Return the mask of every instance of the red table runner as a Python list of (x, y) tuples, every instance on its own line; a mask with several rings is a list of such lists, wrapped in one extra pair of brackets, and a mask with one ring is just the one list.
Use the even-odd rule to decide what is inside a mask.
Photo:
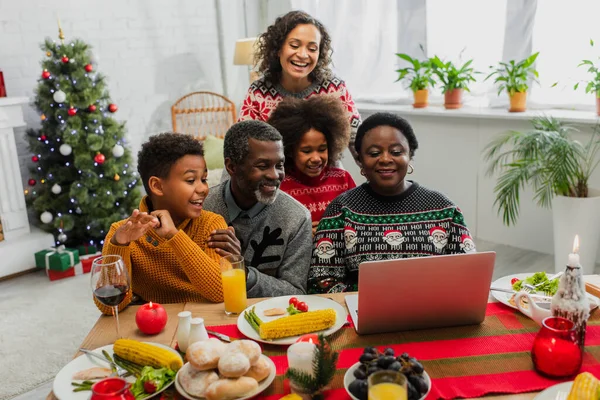
[[(494, 393), (514, 394), (541, 390), (560, 382), (543, 377), (534, 371), (530, 353), (534, 338), (539, 329), (537, 324), (516, 310), (499, 303), (490, 303), (487, 308), (485, 321), (479, 325), (361, 336), (357, 335), (353, 327), (345, 327), (328, 338), (334, 349), (340, 352), (338, 371), (332, 384), (333, 389), (326, 392), (326, 400), (350, 399), (343, 386), (343, 377), (347, 369), (357, 362), (364, 347), (373, 346), (382, 350), (390, 346), (399, 354), (407, 352), (421, 361), (432, 380), (432, 389), (428, 399), (472, 398)], [(287, 368), (286, 346), (262, 345), (264, 353), (274, 361), (277, 369), (277, 375), (272, 385), (258, 397), (270, 400), (275, 400), (290, 392), (287, 380), (282, 377)], [(586, 349), (582, 369), (600, 377), (600, 313), (594, 312), (589, 320), (586, 338)], [(244, 338), (235, 325), (210, 326), (209, 329), (237, 338)]]

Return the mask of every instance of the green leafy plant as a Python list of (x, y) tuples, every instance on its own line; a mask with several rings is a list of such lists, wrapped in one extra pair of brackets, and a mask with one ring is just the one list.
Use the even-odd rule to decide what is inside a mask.
[(439, 81), (442, 85), (442, 92), (445, 93), (450, 90), (457, 89), (463, 89), (470, 92), (469, 87), (470, 82), (476, 81), (474, 75), (480, 73), (472, 68), (471, 65), (473, 61), (472, 59), (466, 62), (460, 67), (455, 66), (451, 61), (443, 62), (437, 55), (430, 59), (434, 74), (438, 77)]
[[(420, 90), (424, 90), (435, 85), (435, 82), (432, 77), (433, 71), (429, 60), (423, 60), (421, 61), (406, 54), (402, 53), (396, 53), (397, 56), (411, 64), (410, 66), (396, 70), (400, 74), (396, 82), (403, 80), (409, 82), (408, 87), (414, 92)], [(422, 46), (419, 47), (423, 50)]]
[(291, 368), (287, 370), (285, 375), (293, 384), (297, 386), (305, 393), (309, 394), (311, 398), (316, 400), (324, 398), (321, 393), (332, 380), (335, 374), (337, 361), (339, 356), (337, 352), (331, 350), (330, 346), (322, 333), (319, 333), (315, 351), (315, 356), (313, 359), (313, 376), (302, 371), (296, 370)]
[(503, 62), (500, 62), (498, 67), (490, 66), (491, 69), (495, 69), (484, 79), (487, 80), (492, 76), (496, 76), (494, 82), (498, 84), (498, 96), (505, 90), (512, 96), (515, 92), (526, 92), (529, 88), (528, 83), (530, 79), (538, 83), (539, 74), (533, 65), (539, 54), (538, 52), (519, 62), (512, 60), (507, 63)]
[(496, 197), (494, 204), (502, 215), (503, 221), (506, 225), (516, 224), (519, 214), (520, 193), (527, 183), (533, 186), (534, 198), (539, 206), (550, 207), (552, 198), (556, 195), (575, 197), (588, 197), (588, 180), (598, 164), (597, 154), (600, 149), (600, 140), (598, 140), (598, 127), (596, 127), (590, 140), (585, 144), (571, 138), (571, 133), (577, 130), (552, 117), (539, 117), (532, 120), (533, 130), (526, 132), (510, 131), (500, 135), (486, 146), (484, 157), (489, 164), (487, 172), (488, 177), (497, 171), (500, 173), (494, 190)]
[[(600, 98), (600, 68), (594, 64), (591, 60), (583, 60), (577, 67), (585, 66), (589, 66), (588, 71), (593, 77), (590, 81), (585, 81), (587, 84), (585, 90), (587, 94), (591, 92), (596, 94), (596, 96)], [(580, 82), (579, 82), (574, 85), (574, 90), (577, 90), (578, 86), (579, 86)], [(590, 38), (590, 44), (593, 48), (595, 42)]]

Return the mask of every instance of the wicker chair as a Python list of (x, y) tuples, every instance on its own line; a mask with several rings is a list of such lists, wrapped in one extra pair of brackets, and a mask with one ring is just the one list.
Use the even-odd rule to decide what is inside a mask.
[(228, 128), (236, 122), (236, 111), (234, 103), (224, 96), (211, 92), (194, 92), (182, 97), (171, 107), (173, 131), (180, 133), (190, 134), (194, 136), (199, 140), (203, 140), (208, 135), (213, 135), (217, 137), (223, 138)]

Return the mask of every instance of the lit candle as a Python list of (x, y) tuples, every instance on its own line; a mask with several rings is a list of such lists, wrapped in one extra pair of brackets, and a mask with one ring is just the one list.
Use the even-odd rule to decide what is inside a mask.
[(579, 239), (577, 234), (574, 239), (573, 250), (573, 252), (568, 255), (568, 266), (574, 267), (578, 266), (580, 262), (580, 258), (578, 253), (579, 249)]
[(287, 353), (288, 363), (288, 367), (306, 373), (313, 377), (313, 360), (315, 353), (316, 345), (310, 342), (298, 342), (289, 346)]

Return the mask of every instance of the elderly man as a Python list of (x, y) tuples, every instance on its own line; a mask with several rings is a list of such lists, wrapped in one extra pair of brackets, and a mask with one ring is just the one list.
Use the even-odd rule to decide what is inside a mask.
[(233, 229), (214, 232), (208, 245), (228, 251), (233, 231), (240, 242), (241, 252), (245, 259), (247, 271), (247, 291), (249, 297), (266, 297), (306, 293), (307, 277), (310, 263), (312, 242), (311, 219), (307, 208), (285, 193), (278, 190), (284, 175), (284, 155), (281, 135), (275, 128), (261, 121), (249, 120), (234, 124), (226, 134), (224, 141), (224, 152), (225, 166), (230, 179), (212, 188), (204, 203), (204, 209), (221, 215)]

